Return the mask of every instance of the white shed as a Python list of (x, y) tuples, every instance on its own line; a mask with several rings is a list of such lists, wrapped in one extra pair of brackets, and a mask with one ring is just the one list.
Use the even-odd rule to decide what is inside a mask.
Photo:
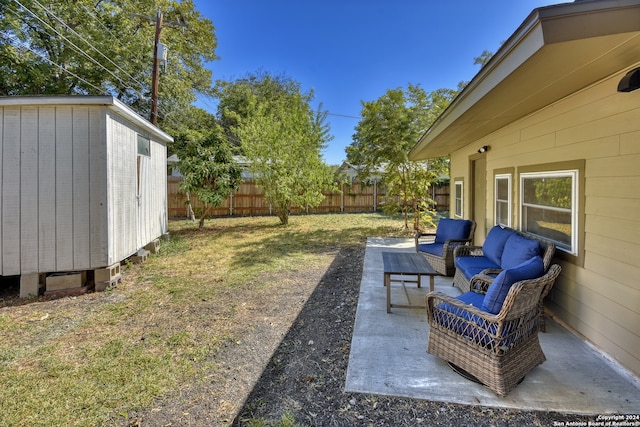
[(168, 231), (167, 198), (166, 144), (173, 139), (112, 96), (22, 96), (0, 98), (0, 276), (21, 276), (20, 293), (22, 297), (38, 293), (38, 278), (45, 273), (95, 270), (119, 263)]

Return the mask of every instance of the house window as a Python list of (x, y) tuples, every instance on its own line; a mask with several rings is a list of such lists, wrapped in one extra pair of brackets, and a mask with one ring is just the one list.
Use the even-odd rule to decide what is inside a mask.
[(545, 238), (555, 243), (558, 249), (574, 255), (578, 254), (578, 226), (577, 215), (578, 197), (577, 193), (578, 183), (578, 170), (565, 170), (561, 171), (526, 173), (521, 173), (521, 230)]
[(137, 152), (139, 155), (143, 155), (149, 157), (150, 155), (150, 140), (138, 134), (137, 139)]
[(454, 215), (457, 217), (463, 217), (463, 181), (456, 180), (454, 183)]
[(499, 174), (495, 176), (495, 224), (508, 227), (511, 227), (511, 205), (512, 183), (511, 185), (512, 178), (511, 174)]

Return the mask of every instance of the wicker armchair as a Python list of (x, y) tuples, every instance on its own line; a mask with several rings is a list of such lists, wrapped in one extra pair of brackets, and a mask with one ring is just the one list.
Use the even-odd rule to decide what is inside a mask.
[(476, 225), (475, 221), (470, 220), (452, 219), (444, 218), (439, 221), (437, 229), (435, 233), (421, 233), (419, 232), (415, 234), (415, 244), (416, 252), (423, 254), (436, 272), (446, 276), (453, 276), (455, 272), (454, 259), (454, 251), (456, 247), (471, 244), (475, 231)]
[[(516, 387), (529, 371), (546, 360), (538, 339), (539, 314), (541, 294), (552, 286), (561, 271), (560, 265), (554, 264), (548, 270), (541, 278), (520, 281), (512, 285), (498, 314), (492, 314), (440, 292), (431, 292), (426, 296), (427, 319), (430, 327), (427, 352), (445, 360), (475, 377), (478, 381), (502, 396), (507, 394)], [(477, 283), (472, 278), (472, 288)]]

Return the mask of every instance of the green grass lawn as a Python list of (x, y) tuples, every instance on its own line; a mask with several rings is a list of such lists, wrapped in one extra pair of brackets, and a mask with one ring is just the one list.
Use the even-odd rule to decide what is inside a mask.
[(132, 411), (146, 408), (157, 398), (169, 391), (199, 380), (216, 370), (216, 357), (225, 343), (232, 342), (242, 320), (230, 296), (234, 289), (250, 289), (265, 293), (276, 284), (279, 273), (325, 265), (327, 257), (346, 245), (362, 244), (368, 236), (408, 236), (413, 233), (403, 230), (403, 220), (377, 214), (291, 216), (289, 226), (283, 228), (275, 217), (207, 219), (205, 230), (197, 230), (197, 223), (179, 221), (170, 223), (171, 238), (161, 243), (160, 253), (152, 256), (143, 265), (127, 265), (123, 270), (123, 280), (115, 289), (51, 301), (35, 300), (23, 305), (0, 308), (0, 426), (52, 426), (122, 425)]

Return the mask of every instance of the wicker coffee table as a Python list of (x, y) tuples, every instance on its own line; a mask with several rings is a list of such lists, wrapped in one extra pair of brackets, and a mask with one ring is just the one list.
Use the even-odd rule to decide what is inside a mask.
[(387, 313), (390, 313), (392, 307), (401, 308), (425, 308), (425, 305), (403, 305), (391, 303), (391, 276), (414, 276), (414, 279), (405, 279), (404, 277), (400, 280), (394, 280), (392, 281), (401, 283), (409, 301), (408, 293), (405, 287), (405, 282), (412, 283), (416, 283), (419, 289), (421, 286), (421, 275), (428, 275), (430, 279), (430, 291), (434, 291), (434, 277), (439, 274), (433, 269), (424, 256), (418, 253), (394, 252), (382, 252), (384, 275), (384, 283), (386, 290)]

